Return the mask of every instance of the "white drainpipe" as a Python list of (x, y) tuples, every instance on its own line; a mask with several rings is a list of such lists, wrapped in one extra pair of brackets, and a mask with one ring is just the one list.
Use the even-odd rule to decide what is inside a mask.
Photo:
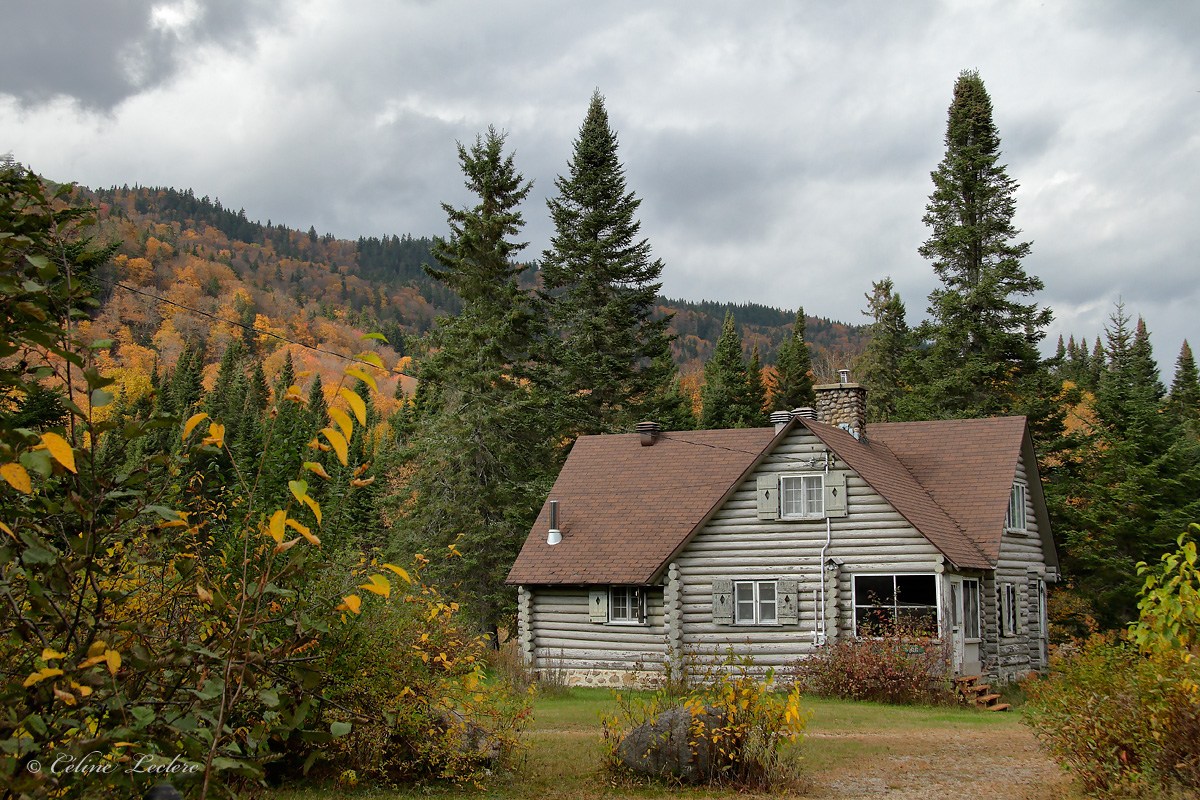
[[(826, 643), (826, 627), (825, 564), (826, 554), (831, 542), (831, 518), (826, 515), (826, 539), (821, 549), (818, 566), (819, 588), (819, 607), (815, 615), (817, 628), (814, 632), (814, 644), (819, 647)], [(828, 450), (826, 454), (825, 473), (828, 476), (830, 464)]]

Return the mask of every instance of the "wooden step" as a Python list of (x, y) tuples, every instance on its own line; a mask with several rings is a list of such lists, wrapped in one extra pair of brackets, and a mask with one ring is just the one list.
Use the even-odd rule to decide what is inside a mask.
[(982, 675), (964, 675), (954, 678), (954, 682), (960, 686), (966, 683), (972, 683), (981, 679)]
[(975, 699), (975, 704), (982, 706), (989, 706), (993, 703), (1001, 698), (1001, 695), (996, 693), (978, 695)]
[(992, 712), (1007, 711), (1010, 709), (1010, 704), (1004, 703), (998, 703), (994, 705), (983, 706), (983, 710)]
[(975, 684), (967, 687), (962, 687), (961, 691), (978, 694), (985, 694), (990, 688), (989, 684)]

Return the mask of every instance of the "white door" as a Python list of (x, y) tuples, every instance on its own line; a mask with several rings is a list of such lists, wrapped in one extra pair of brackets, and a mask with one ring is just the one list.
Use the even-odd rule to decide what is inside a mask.
[(963, 582), (961, 577), (949, 577), (949, 603), (950, 633), (953, 646), (953, 666), (955, 674), (962, 674), (964, 662), (965, 639), (964, 634), (964, 605)]

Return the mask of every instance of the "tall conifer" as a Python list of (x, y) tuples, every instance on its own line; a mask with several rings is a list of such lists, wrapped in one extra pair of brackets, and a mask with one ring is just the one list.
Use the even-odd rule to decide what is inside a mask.
[(610, 126), (602, 95), (595, 91), (576, 140), (567, 175), (555, 179), (557, 194), (547, 202), (556, 230), (542, 260), (543, 300), (548, 304), (555, 345), (552, 358), (555, 390), (566, 398), (568, 434), (611, 432), (630, 429), (637, 421), (671, 415), (668, 390), (675, 376), (666, 318), (654, 319), (656, 297), (661, 286), (662, 261), (652, 258), (648, 240), (641, 237), (636, 213), (641, 201), (626, 186), (624, 169), (617, 156), (618, 140)]
[(863, 313), (872, 318), (868, 331), (868, 342), (858, 364), (858, 378), (868, 389), (868, 412), (872, 421), (891, 421), (904, 418), (902, 411), (912, 380), (914, 353), (913, 335), (906, 321), (906, 309), (889, 276), (873, 284), (872, 293), (865, 295), (868, 305)]
[(772, 409), (790, 411), (803, 406), (815, 407), (815, 394), (813, 389), (811, 357), (806, 339), (806, 319), (803, 307), (797, 310), (791, 334), (780, 346), (776, 354), (775, 375), (772, 382), (771, 401)]
[(756, 408), (751, 392), (747, 367), (742, 351), (742, 342), (733, 314), (728, 312), (712, 356), (706, 364), (704, 371), (704, 385), (701, 391), (702, 410), (700, 428), (730, 428), (755, 427), (764, 423), (761, 405)]

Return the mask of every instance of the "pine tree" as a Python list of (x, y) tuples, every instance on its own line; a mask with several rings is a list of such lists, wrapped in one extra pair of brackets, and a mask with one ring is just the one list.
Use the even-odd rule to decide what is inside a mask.
[(929, 294), (931, 320), (920, 331), (929, 344), (923, 379), (924, 400), (933, 416), (972, 417), (1009, 413), (1022, 405), (1018, 395), (1035, 395), (1047, 387), (1022, 385), (1043, 371), (1037, 347), (1052, 316), (1050, 310), (1021, 300), (1043, 289), (1043, 281), (1026, 273), (1021, 263), (1030, 251), (1030, 243), (1017, 241), (1019, 232), (1013, 225), (1017, 185), (1000, 162), (1000, 139), (992, 117), (992, 104), (981, 78), (973, 71), (963, 71), (956, 82), (945, 138), (946, 153), (932, 176), (934, 186), (923, 220), (931, 232), (919, 252), (930, 261), (943, 286)]
[(1175, 373), (1169, 395), (1168, 408), (1179, 420), (1195, 421), (1200, 419), (1200, 376), (1189, 342), (1185, 338), (1176, 361)]
[(700, 423), (700, 428), (729, 428), (752, 427), (764, 424), (761, 406), (755, 407), (751, 391), (747, 367), (742, 351), (742, 340), (731, 312), (726, 314), (721, 334), (716, 343), (713, 355), (705, 365), (704, 376), (705, 382), (701, 392), (702, 409)]
[(906, 418), (901, 412), (911, 385), (911, 374), (915, 357), (913, 335), (906, 321), (906, 308), (900, 297), (894, 290), (894, 283), (889, 276), (873, 284), (871, 293), (865, 295), (868, 305), (863, 313), (872, 319), (868, 329), (868, 342), (857, 366), (859, 379), (868, 389), (868, 411), (871, 421), (890, 421)]
[[(457, 294), (462, 304), (459, 314), (443, 319), (429, 338), (429, 355), (420, 364), (417, 420), (411, 450), (415, 470), (409, 488), (415, 498), (394, 539), (404, 551), (436, 555), (428, 571), (489, 632), (512, 623), (516, 595), (503, 582), (549, 488), (554, 462), (555, 427), (546, 421), (546, 402), (534, 381), (531, 357), (542, 335), (532, 310), (532, 300), (516, 283), (523, 266), (512, 260), (525, 245), (513, 240), (524, 224), (518, 207), (531, 189), (503, 151), (504, 136), (491, 129), (469, 149), (459, 144), (459, 158), (468, 187), (479, 200), (474, 207), (459, 209), (443, 203), (451, 230), (450, 237), (434, 239), (433, 253), (439, 264), (426, 270)], [(451, 558), (451, 545), (462, 555)]]
[(813, 388), (811, 356), (806, 339), (806, 319), (803, 307), (797, 310), (791, 334), (780, 346), (776, 354), (775, 374), (771, 389), (771, 409), (790, 411), (804, 406), (815, 407), (815, 394)]
[(661, 416), (663, 392), (676, 377), (670, 359), (669, 318), (654, 319), (656, 298), (661, 285), (662, 261), (652, 260), (649, 242), (639, 237), (640, 223), (635, 216), (641, 201), (626, 186), (624, 170), (617, 156), (618, 140), (610, 126), (602, 95), (595, 91), (576, 140), (567, 175), (556, 178), (557, 196), (546, 201), (556, 230), (540, 267), (552, 331), (552, 384), (567, 399), (566, 420), (569, 435), (627, 430), (640, 420)]

